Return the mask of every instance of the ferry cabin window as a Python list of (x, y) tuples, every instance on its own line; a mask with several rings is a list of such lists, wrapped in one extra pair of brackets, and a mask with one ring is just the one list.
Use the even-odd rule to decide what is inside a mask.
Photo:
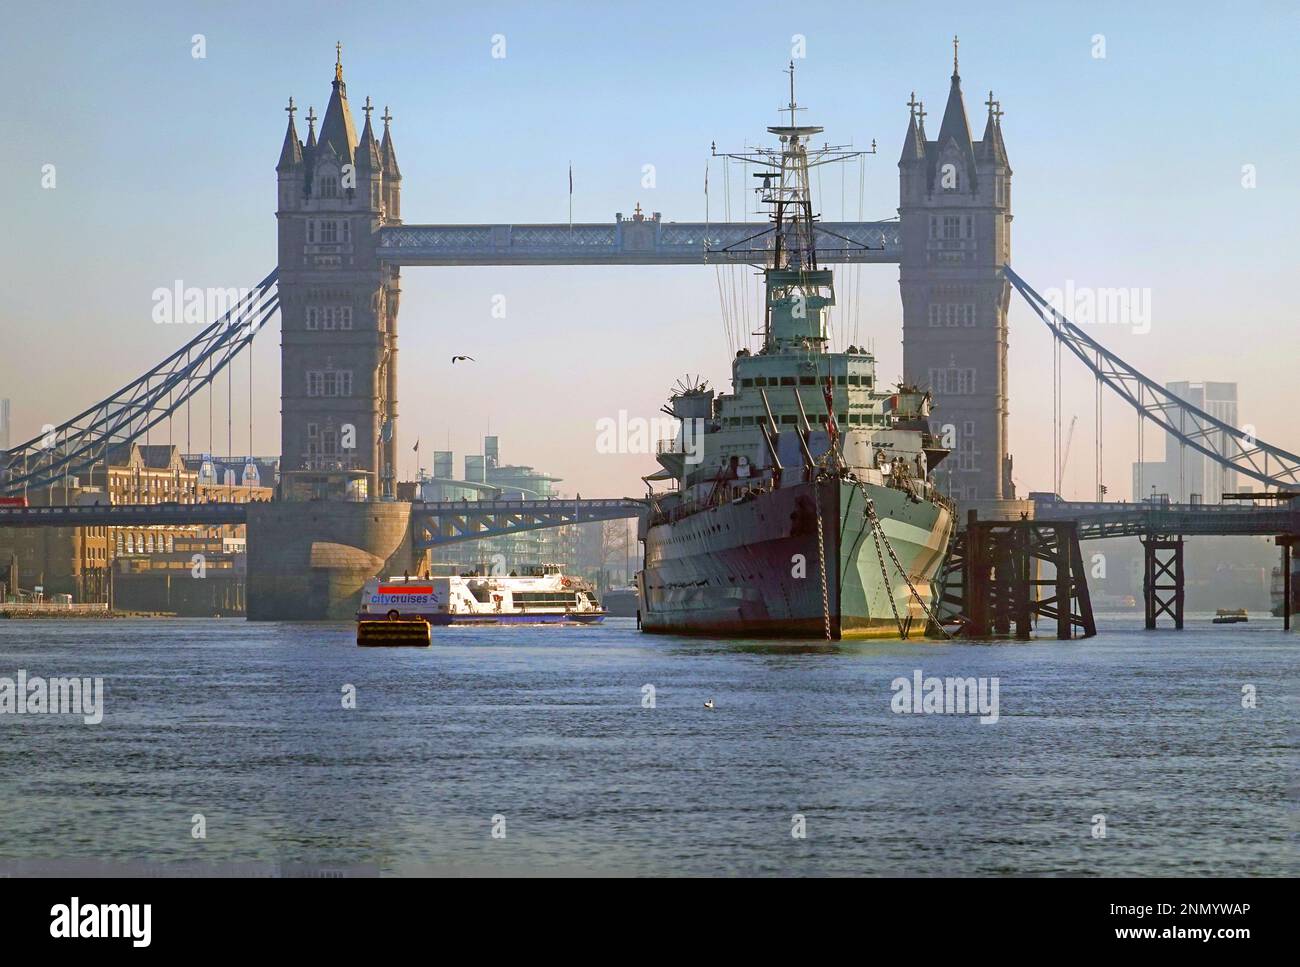
[(754, 425), (755, 419), (753, 416), (744, 416), (742, 419), (742, 424), (747, 426)]
[(837, 385), (843, 386), (846, 385), (846, 376), (842, 374), (836, 378)]
[(742, 378), (741, 383), (742, 387), (748, 388), (753, 387), (755, 381), (751, 378)]
[(812, 376), (800, 376), (799, 381), (800, 385), (816, 385), (816, 379)]
[(796, 424), (796, 417), (792, 414), (786, 414), (781, 416), (780, 421), (783, 424)]
[(764, 387), (768, 385), (767, 378), (762, 376), (753, 378), (753, 385), (756, 387)]
[(796, 385), (796, 381), (794, 377), (790, 376), (784, 376), (780, 378), (780, 386), (792, 386)]

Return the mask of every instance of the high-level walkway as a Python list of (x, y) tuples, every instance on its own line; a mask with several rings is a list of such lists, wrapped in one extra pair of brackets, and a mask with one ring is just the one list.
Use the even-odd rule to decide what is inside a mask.
[[(407, 266), (502, 265), (697, 265), (761, 262), (774, 237), (770, 225), (760, 222), (747, 223), (669, 222), (647, 219), (601, 223), (565, 224), (401, 225), (380, 228), (377, 255), (381, 261)], [(902, 252), (900, 223), (894, 222), (819, 222), (816, 239), (818, 259), (827, 263), (899, 263)]]

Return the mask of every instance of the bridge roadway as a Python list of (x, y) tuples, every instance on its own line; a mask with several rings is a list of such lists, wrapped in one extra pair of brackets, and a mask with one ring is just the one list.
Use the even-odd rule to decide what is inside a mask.
[[(1036, 520), (1075, 520), (1082, 540), (1153, 534), (1194, 536), (1233, 535), (1300, 535), (1300, 507), (1217, 504), (1158, 504), (1105, 502), (1039, 501), (1034, 505)], [(417, 546), (428, 547), (540, 528), (635, 517), (646, 511), (646, 502), (633, 498), (544, 498), (528, 500), (509, 499), (412, 503), (411, 512)], [(0, 527), (196, 525), (245, 525), (248, 503), (159, 503), (142, 505), (113, 505), (0, 507)]]
[(67, 505), (20, 507), (0, 507), (0, 527), (36, 527), (186, 525), (241, 525), (247, 523), (247, 503), (183, 503), (171, 502), (149, 504)]
[(645, 501), (632, 498), (543, 498), (527, 500), (492, 500), (412, 503), (411, 516), (414, 548), (422, 549), (549, 527), (637, 517), (648, 511)]
[[(411, 503), (411, 517), (416, 547), (423, 548), (548, 527), (634, 517), (646, 511), (645, 502), (630, 498), (569, 499), (553, 498), (528, 500), (495, 499), (491, 500)], [(153, 525), (242, 525), (248, 522), (248, 503), (173, 503), (66, 506), (0, 507), (0, 527), (148, 526)]]
[(1035, 520), (1072, 520), (1077, 522), (1079, 539), (1084, 540), (1154, 534), (1192, 536), (1253, 536), (1300, 535), (1300, 508), (1281, 505), (1262, 506), (1223, 504), (1168, 504), (1054, 501), (1036, 501)]
[[(403, 225), (380, 228), (377, 255), (382, 262), (411, 266), (490, 265), (671, 265), (748, 264), (765, 262), (774, 237), (770, 225), (760, 222), (664, 222), (654, 218), (603, 223), (564, 224)], [(899, 263), (903, 249), (899, 221), (874, 222), (822, 222), (817, 225), (816, 244), (819, 261), (826, 263)]]

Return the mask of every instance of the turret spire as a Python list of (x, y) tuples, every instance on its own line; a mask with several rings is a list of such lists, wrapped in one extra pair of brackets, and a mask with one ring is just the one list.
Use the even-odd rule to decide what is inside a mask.
[(900, 163), (919, 160), (925, 157), (925, 143), (923, 131), (918, 122), (918, 108), (923, 114), (923, 107), (922, 102), (918, 101), (913, 90), (907, 105), (909, 109), (909, 123), (905, 137), (901, 156)]
[(994, 99), (994, 92), (990, 89), (988, 101), (984, 102), (988, 109), (988, 114), (985, 131), (980, 146), (979, 157), (984, 160), (990, 160), (1004, 165), (1008, 164), (1005, 146), (1002, 137), (1000, 127), (1000, 120), (1004, 113), (1001, 109), (1000, 102)]
[(294, 114), (297, 109), (291, 96), (288, 105), (284, 110), (288, 113), (289, 117), (285, 138), (280, 157), (277, 166), (277, 171), (284, 171), (300, 164), (303, 160), (302, 147), (297, 135), (294, 120)]
[(382, 119), (384, 123), (384, 131), (381, 148), (385, 177), (400, 180), (401, 175), (397, 163), (390, 130), (390, 124), (393, 119), (386, 105)]
[(365, 123), (357, 151), (358, 155), (358, 165), (368, 170), (375, 171), (381, 170), (381, 155), (379, 146), (374, 136), (371, 121), (371, 113), (374, 109), (371, 99), (368, 95), (363, 108), (365, 115)]
[(341, 62), (341, 43), (337, 43), (335, 77), (332, 86), (333, 90), (322, 123), (320, 141), (322, 148), (329, 145), (341, 163), (351, 163), (354, 158), (354, 150), (358, 141), (348, 103)]
[(964, 190), (967, 185), (973, 187), (976, 176), (974, 150), (974, 145), (965, 109), (959, 74), (957, 68), (958, 37), (954, 36), (954, 71), (952, 75), (949, 93), (936, 143), (937, 150), (931, 154), (931, 182), (933, 186), (936, 175), (936, 165), (960, 161), (960, 167), (965, 169), (965, 176), (961, 181)]

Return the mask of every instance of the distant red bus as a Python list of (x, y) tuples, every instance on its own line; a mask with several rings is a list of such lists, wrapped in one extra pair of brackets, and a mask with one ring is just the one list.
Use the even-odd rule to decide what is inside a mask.
[(27, 498), (23, 496), (9, 497), (0, 496), (0, 506), (28, 507), (28, 503)]

